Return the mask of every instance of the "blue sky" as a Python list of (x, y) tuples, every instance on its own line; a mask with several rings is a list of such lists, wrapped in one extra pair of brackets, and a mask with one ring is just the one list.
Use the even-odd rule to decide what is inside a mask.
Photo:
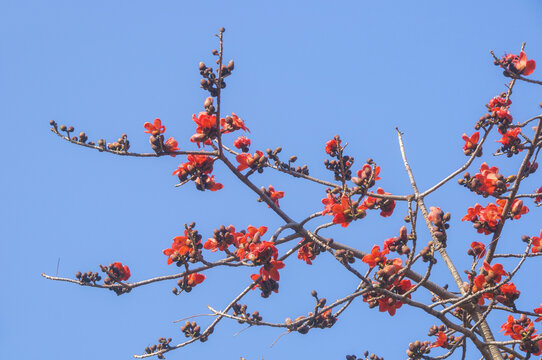
[[(5, 1), (0, 2), (0, 91), (4, 136), (0, 246), (3, 290), (0, 299), (0, 344), (5, 358), (34, 359), (128, 359), (161, 336), (173, 337), (175, 343), (184, 339), (173, 320), (206, 311), (206, 305), (222, 307), (247, 285), (249, 270), (218, 269), (208, 273), (206, 281), (191, 293), (175, 297), (169, 292), (175, 282), (154, 284), (118, 298), (111, 292), (46, 281), (40, 273), (54, 274), (60, 257), (59, 276), (73, 277), (76, 271), (98, 270), (98, 265), (119, 261), (130, 265), (133, 281), (176, 272), (161, 253), (182, 230), (184, 223), (195, 221), (205, 239), (221, 224), (233, 224), (239, 229), (251, 224), (278, 227), (281, 221), (219, 165), (214, 172), (225, 188), (217, 193), (197, 192), (191, 184), (175, 189), (176, 178), (169, 175), (184, 158), (126, 159), (70, 145), (49, 133), (50, 118), (84, 132), (92, 139), (115, 139), (122, 133), (128, 133), (134, 151), (150, 151), (142, 123), (159, 117), (185, 150), (195, 148), (188, 140), (195, 128), (190, 116), (201, 110), (206, 95), (199, 87), (198, 62), (212, 63), (218, 27), (225, 26), (225, 57), (235, 59), (236, 69), (224, 93), (224, 112), (240, 114), (250, 129), (254, 150), (282, 146), (284, 155), (298, 155), (300, 164), (307, 164), (315, 176), (332, 179), (322, 166), (324, 142), (340, 133), (359, 166), (370, 156), (382, 167), (380, 186), (398, 195), (411, 192), (401, 163), (394, 127), (404, 130), (407, 153), (421, 189), (427, 188), (463, 163), (461, 133), (470, 133), (489, 99), (504, 90), (505, 79), (494, 65), (488, 51), (517, 53), (524, 40), (529, 58), (542, 59), (540, 16), (542, 7), (539, 1), (385, 1), (339, 1), (252, 2), (106, 1)], [(242, 326), (224, 321), (209, 341), (168, 354), (167, 359), (222, 357), (228, 359), (344, 358), (344, 354), (361, 354), (365, 349), (390, 359), (402, 357), (409, 341), (424, 340), (432, 320), (415, 310), (403, 307), (393, 319), (357, 301), (333, 329), (285, 336), (271, 349), (270, 345), (281, 332), (271, 329), (251, 329), (232, 337)], [(357, 285), (354, 277), (324, 255), (311, 268), (292, 258), (281, 273), (280, 292), (263, 301), (256, 292), (246, 298), (250, 310), (259, 309), (266, 320), (279, 321), (311, 311), (313, 288), (329, 300), (342, 297)], [(481, 200), (452, 182), (427, 200), (452, 213), (450, 252), (458, 257), (461, 271), (469, 264), (464, 252), (471, 241), (488, 241), (460, 220), (467, 207)], [(320, 210), (324, 189), (318, 185), (296, 181), (268, 171), (256, 178), (257, 185), (270, 185), (287, 193), (280, 206), (296, 220)], [(400, 204), (391, 219), (380, 219), (375, 212), (344, 230), (335, 229), (324, 234), (364, 250), (396, 234), (406, 209)], [(531, 84), (519, 84), (514, 91), (512, 113), (517, 121), (538, 114), (542, 91)], [(533, 211), (505, 231), (503, 248), (519, 249), (519, 232), (535, 235), (541, 228), (539, 211)], [(540, 304), (536, 290), (523, 286), (519, 304), (528, 307)], [(499, 166), (506, 175), (519, 166), (519, 157), (508, 161), (488, 157), (490, 164)], [(439, 262), (435, 275), (441, 284), (452, 281), (448, 273)], [(524, 193), (541, 185), (538, 174), (525, 182)], [(536, 266), (527, 264), (522, 280), (528, 283)], [(486, 152), (497, 147), (492, 138)]]

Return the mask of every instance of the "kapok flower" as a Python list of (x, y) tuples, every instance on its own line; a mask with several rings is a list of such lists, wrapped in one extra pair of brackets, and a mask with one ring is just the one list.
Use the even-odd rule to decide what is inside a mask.
[(338, 151), (338, 149), (341, 143), (341, 140), (337, 139), (332, 139), (328, 141), (327, 141), (325, 145), (325, 152), (331, 156), (336, 156)]
[(494, 298), (498, 301), (503, 304), (503, 305), (512, 307), (514, 306), (514, 302), (518, 299), (520, 295), (520, 291), (517, 290), (514, 284), (510, 282), (510, 283), (503, 284), (499, 289), (500, 294), (499, 294)]
[(274, 203), (277, 207), (280, 207), (279, 204), (278, 200), (284, 197), (284, 192), (282, 191), (275, 191), (275, 190), (271, 184), (265, 192), (268, 196)]
[(472, 242), (470, 246), (471, 247), (468, 252), (468, 254), (474, 256), (478, 259), (480, 259), (485, 256), (486, 252), (485, 246), (483, 243), (477, 242)]
[(519, 152), (523, 150), (523, 148), (519, 146), (521, 142), (521, 141), (518, 137), (519, 133), (521, 132), (521, 128), (517, 127), (515, 128), (508, 129), (504, 134), (503, 133), (501, 139), (496, 141), (497, 142), (501, 143), (504, 147), (509, 148), (512, 146), (516, 146)]
[(443, 331), (439, 331), (437, 334), (437, 339), (432, 345), (432, 347), (441, 347), (447, 349), (450, 345), (448, 341), (448, 337)]
[(513, 67), (517, 72), (518, 73), (522, 75), (527, 76), (533, 73), (536, 67), (536, 62), (533, 60), (527, 60), (526, 52), (522, 51), (521, 50), (519, 57), (514, 55), (514, 59), (512, 61), (512, 65)]
[(120, 262), (115, 262), (109, 266), (109, 275), (112, 276), (113, 280), (118, 281), (125, 281), (129, 279), (131, 275), (128, 265), (124, 265)]
[(542, 229), (538, 237), (532, 237), (531, 239), (532, 243), (532, 247), (531, 249), (532, 253), (537, 253), (542, 252)]
[(169, 138), (169, 139), (165, 141), (164, 146), (164, 148), (165, 152), (170, 153), (171, 156), (174, 157), (177, 155), (172, 152), (179, 150), (178, 146), (178, 142), (172, 137)]
[(166, 127), (162, 125), (160, 118), (156, 118), (152, 124), (148, 122), (144, 122), (144, 128), (146, 129), (145, 133), (148, 133), (154, 136), (158, 136), (166, 131)]
[(484, 261), (483, 265), (483, 269), (487, 275), (485, 275), (486, 279), (486, 281), (491, 281), (497, 283), (501, 281), (501, 276), (506, 276), (507, 274), (505, 270), (504, 272), (503, 265), (498, 263), (492, 266), (488, 263)]
[(279, 281), (280, 279), (280, 274), (279, 276), (278, 270), (284, 268), (285, 264), (281, 261), (277, 261), (279, 260), (272, 259), (269, 263), (260, 268), (260, 277), (261, 275), (263, 281), (267, 281), (267, 280), (271, 279), (275, 281)]
[(222, 128), (221, 132), (225, 134), (225, 133), (229, 133), (240, 129), (250, 132), (250, 131), (245, 125), (242, 119), (241, 119), (234, 113), (232, 113), (232, 116), (226, 116), (226, 118), (221, 118), (220, 120), (220, 124)]
[(373, 173), (373, 168), (368, 164), (364, 164), (361, 170), (358, 170), (356, 174), (358, 176), (351, 179), (356, 185), (360, 186), (364, 186), (368, 188), (374, 185), (374, 181), (382, 179), (378, 176), (380, 172), (380, 167), (376, 166)]
[(239, 136), (233, 143), (234, 147), (243, 151), (244, 152), (248, 152), (249, 148), (250, 144), (251, 146), (251, 141), (250, 139), (243, 136)]
[(206, 276), (202, 274), (198, 273), (192, 273), (188, 275), (186, 284), (191, 287), (193, 287), (203, 282), (206, 278)]
[(262, 152), (258, 150), (254, 155), (247, 153), (243, 153), (236, 156), (236, 160), (238, 161), (240, 165), (239, 164), (237, 168), (240, 172), (241, 171), (250, 167), (251, 168), (256, 168), (260, 166), (260, 160), (264, 158), (264, 156)]
[[(311, 248), (310, 243), (306, 243), (298, 250), (297, 259), (305, 261), (308, 265), (312, 265), (312, 260), (316, 259), (316, 254), (313, 253), (313, 249)], [(304, 239), (300, 241), (301, 244), (304, 240)]]
[(382, 266), (386, 263), (387, 259), (386, 259), (385, 255), (389, 253), (388, 249), (384, 249), (381, 253), (379, 245), (374, 245), (372, 249), (370, 254), (365, 255), (362, 259), (362, 263), (363, 262), (368, 264), (370, 268), (374, 268), (377, 265)]
[(535, 197), (534, 201), (536, 202), (534, 203), (538, 203), (537, 204), (542, 202), (542, 186), (541, 187), (535, 190), (534, 193), (537, 194), (541, 194), (540, 196)]
[(540, 307), (534, 309), (533, 312), (539, 315), (539, 316), (535, 321), (535, 322), (539, 322), (542, 321), (542, 304), (540, 304)]
[(475, 133), (470, 136), (470, 137), (465, 134), (462, 135), (462, 139), (465, 141), (465, 145), (463, 147), (464, 152), (467, 156), (471, 155), (478, 145), (479, 137), (479, 132), (475, 132)]
[(199, 148), (201, 142), (205, 145), (209, 145), (213, 142), (211, 140), (215, 139), (218, 135), (218, 130), (216, 122), (216, 115), (210, 115), (205, 112), (200, 112), (197, 117), (194, 113), (192, 120), (197, 124), (196, 133), (190, 139), (191, 142), (195, 142)]
[(366, 213), (364, 209), (360, 206), (354, 206), (354, 204), (351, 204), (351, 199), (343, 195), (340, 203), (333, 205), (331, 209), (334, 216), (333, 223), (339, 224), (343, 227), (347, 227), (351, 221), (365, 217)]
[[(372, 209), (379, 208), (381, 211), (380, 215), (383, 217), (387, 217), (391, 216), (396, 205), (395, 200), (379, 198), (368, 196), (364, 201), (361, 206), (362, 209)], [(392, 195), (389, 193), (385, 192), (382, 188), (378, 188), (376, 193), (383, 195)]]

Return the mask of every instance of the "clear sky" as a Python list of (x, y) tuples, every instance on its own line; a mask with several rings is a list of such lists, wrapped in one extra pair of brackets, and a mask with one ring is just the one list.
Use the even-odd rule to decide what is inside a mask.
[[(98, 265), (120, 260), (131, 267), (133, 281), (178, 271), (161, 253), (183, 229), (183, 224), (195, 221), (205, 239), (221, 224), (244, 228), (248, 225), (278, 227), (281, 221), (219, 165), (214, 174), (225, 188), (217, 193), (196, 191), (192, 184), (177, 189), (171, 173), (184, 158), (127, 159), (82, 148), (64, 142), (48, 131), (50, 118), (84, 132), (92, 139), (114, 139), (127, 132), (134, 151), (151, 151), (142, 124), (159, 116), (184, 150), (196, 148), (187, 140), (195, 131), (191, 116), (201, 110), (206, 93), (199, 88), (198, 62), (212, 63), (218, 27), (225, 26), (225, 57), (235, 59), (236, 67), (224, 94), (224, 112), (239, 114), (250, 129), (254, 150), (282, 146), (284, 155), (298, 155), (300, 164), (308, 164), (312, 174), (331, 180), (331, 175), (323, 169), (324, 142), (340, 133), (359, 166), (370, 156), (382, 167), (380, 185), (387, 191), (402, 195), (411, 192), (400, 158), (394, 126), (404, 131), (408, 155), (421, 189), (427, 188), (463, 163), (461, 134), (473, 132), (473, 124), (485, 112), (484, 103), (505, 89), (501, 72), (493, 66), (489, 51), (518, 53), (522, 41), (527, 42), (526, 53), (542, 65), (542, 4), (538, 1), (335, 1), (192, 1), (46, 1), (4, 0), (0, 2), (0, 113), (4, 130), (3, 137), (0, 221), (0, 261), (2, 265), (0, 304), (0, 348), (4, 359), (129, 359), (162, 336), (173, 337), (174, 344), (184, 339), (174, 319), (207, 312), (206, 305), (221, 308), (246, 286), (251, 270), (219, 269), (207, 273), (207, 280), (188, 294), (173, 296), (170, 291), (175, 282), (154, 284), (119, 297), (109, 291), (47, 281), (39, 275), (43, 272), (55, 275), (60, 257), (59, 276), (73, 277), (77, 271), (98, 271)], [(360, 354), (367, 349), (389, 359), (402, 359), (409, 341), (424, 340), (432, 320), (419, 311), (403, 307), (393, 319), (358, 300), (332, 329), (284, 336), (270, 349), (280, 330), (257, 328), (232, 337), (243, 326), (224, 320), (207, 343), (194, 345), (167, 355), (168, 359), (222, 358), (227, 359), (343, 359), (345, 354)], [(256, 291), (245, 298), (250, 310), (260, 310), (265, 320), (278, 321), (305, 314), (312, 309), (312, 288), (330, 300), (343, 297), (357, 285), (355, 277), (323, 255), (310, 267), (291, 257), (281, 272), (280, 292), (263, 301)], [(452, 213), (449, 247), (461, 271), (467, 266), (466, 248), (471, 241), (489, 240), (459, 220), (479, 198), (452, 182), (426, 201)], [(254, 181), (287, 192), (280, 206), (296, 220), (322, 209), (323, 187), (266, 171)], [(375, 211), (345, 230), (334, 229), (324, 234), (368, 252), (373, 244), (396, 235), (406, 208), (402, 203), (391, 218), (381, 219)], [(539, 113), (542, 89), (522, 82), (513, 93), (512, 115), (519, 121)], [(519, 249), (519, 234), (539, 234), (542, 218), (530, 203), (531, 212), (504, 232), (503, 248)], [(520, 306), (532, 307), (542, 302), (533, 286), (539, 266), (525, 266)], [(507, 162), (489, 157), (490, 165), (499, 165), (508, 176), (519, 164), (519, 157)], [(442, 284), (453, 281), (440, 262), (436, 268), (437, 280)], [(524, 193), (541, 185), (540, 173), (525, 182)], [(484, 153), (498, 148), (492, 137)], [(542, 78), (542, 67), (531, 76)], [(419, 241), (429, 240), (425, 231)], [(497, 325), (504, 317), (490, 320)]]

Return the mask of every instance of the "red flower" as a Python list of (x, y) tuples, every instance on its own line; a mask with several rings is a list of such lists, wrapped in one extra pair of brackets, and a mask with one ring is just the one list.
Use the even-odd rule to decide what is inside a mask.
[(172, 137), (169, 138), (169, 139), (165, 141), (164, 146), (164, 148), (165, 152), (170, 153), (171, 156), (174, 157), (177, 155), (172, 153), (172, 152), (179, 150), (178, 146), (178, 142)]
[(386, 259), (385, 255), (389, 253), (388, 249), (384, 249), (381, 253), (380, 251), (380, 247), (378, 245), (374, 245), (372, 249), (370, 254), (365, 255), (362, 260), (362, 262), (366, 263), (371, 267), (369, 268), (373, 268), (377, 265), (382, 266), (386, 263), (387, 259)]
[(364, 164), (361, 170), (358, 170), (356, 174), (358, 176), (351, 179), (356, 185), (361, 186), (365, 186), (368, 188), (374, 185), (374, 181), (382, 179), (378, 176), (380, 172), (380, 167), (376, 166), (373, 174), (373, 168), (368, 164)]
[(532, 253), (537, 253), (542, 252), (542, 229), (538, 237), (533, 237), (531, 238), (532, 244), (532, 250), (531, 248)]
[(192, 120), (197, 124), (196, 133), (190, 139), (191, 142), (195, 142), (199, 148), (201, 142), (205, 145), (211, 145), (211, 140), (217, 138), (218, 132), (215, 115), (210, 115), (205, 112), (200, 112), (197, 118), (194, 113)]
[(496, 296), (496, 300), (503, 304), (507, 306), (513, 307), (514, 303), (514, 301), (518, 299), (520, 295), (520, 291), (518, 291), (513, 283), (507, 283), (502, 285), (499, 289), (500, 290), (500, 294)]
[(536, 202), (534, 203), (538, 203), (542, 202), (542, 190), (542, 186), (533, 192), (536, 194), (541, 194), (540, 196), (535, 197), (534, 201)]
[(341, 143), (341, 140), (332, 139), (332, 140), (327, 141), (325, 145), (325, 152), (331, 156), (336, 156), (337, 154), (338, 149)]
[(481, 209), (479, 217), (480, 221), (486, 222), (490, 228), (494, 229), (496, 228), (498, 223), (501, 219), (501, 213), (502, 209), (498, 207), (495, 204), (491, 203), (486, 206), (486, 208)]
[(465, 155), (471, 155), (472, 153), (476, 148), (478, 144), (479, 138), (479, 132), (475, 132), (474, 134), (469, 137), (465, 134), (462, 135), (462, 138), (465, 142), (465, 146), (464, 144), (463, 148)]
[(236, 149), (240, 149), (244, 152), (248, 152), (248, 149), (251, 144), (251, 140), (243, 136), (239, 136), (233, 143), (234, 147), (238, 148)]
[(186, 284), (191, 287), (193, 287), (203, 282), (206, 278), (206, 276), (202, 274), (198, 273), (192, 273), (188, 275), (188, 276)]
[(247, 255), (251, 243), (256, 243), (260, 242), (260, 238), (266, 233), (267, 227), (263, 226), (256, 228), (250, 225), (249, 225), (245, 234), (241, 233), (237, 233), (234, 237), (233, 244), (237, 248), (236, 255), (240, 260), (244, 259)]
[(446, 349), (450, 346), (448, 342), (448, 337), (443, 331), (439, 331), (437, 334), (437, 341), (435, 341), (432, 345), (432, 347), (441, 347)]
[[(298, 251), (297, 258), (304, 261), (309, 265), (312, 265), (312, 260), (316, 259), (316, 255), (312, 252), (312, 247), (311, 249), (310, 243), (305, 243)], [(304, 239), (300, 241), (301, 244), (304, 240)]]
[(243, 153), (236, 156), (236, 160), (238, 161), (240, 165), (239, 164), (237, 168), (240, 172), (241, 171), (250, 167), (250, 168), (257, 167), (260, 159), (264, 157), (262, 152), (258, 150), (254, 155), (254, 156), (248, 153)]
[(205, 155), (187, 155), (187, 163), (180, 164), (176, 170), (171, 175), (178, 175), (179, 179), (183, 181), (187, 179), (189, 175), (198, 174), (208, 174), (212, 173), (214, 160), (210, 157)]
[(510, 106), (512, 102), (509, 98), (508, 100), (505, 98), (500, 96), (496, 96), (490, 100), (487, 106), (490, 112), (496, 111), (500, 109), (501, 108), (505, 108)]
[(125, 281), (129, 279), (131, 275), (130, 271), (128, 266), (124, 265), (123, 266), (121, 262), (115, 262), (109, 266), (109, 270), (110, 276), (111, 274), (115, 281)]
[(228, 116), (225, 119), (223, 118), (220, 119), (220, 124), (222, 128), (222, 133), (228, 133), (241, 129), (250, 132), (250, 131), (244, 124), (243, 120), (242, 120), (234, 113), (232, 113), (232, 117)]
[(197, 189), (202, 191), (206, 189), (214, 192), (215, 191), (221, 190), (223, 188), (223, 184), (219, 183), (216, 183), (214, 179), (214, 175), (210, 176), (197, 177), (195, 181)]
[(279, 203), (278, 200), (284, 197), (284, 192), (282, 191), (275, 191), (272, 185), (269, 185), (268, 190), (267, 188), (266, 193), (269, 197), (274, 203), (277, 207), (279, 207)]
[(278, 270), (284, 268), (285, 264), (281, 261), (277, 261), (279, 260), (272, 259), (269, 263), (260, 268), (260, 276), (262, 276), (262, 280), (265, 281), (271, 279), (275, 281), (279, 281), (280, 280), (280, 276), (279, 275)]
[(471, 248), (469, 252), (469, 254), (474, 256), (478, 259), (480, 259), (485, 256), (486, 252), (486, 250), (484, 244), (479, 242), (472, 242), (470, 246)]
[(514, 54), (514, 59), (512, 60), (512, 64), (516, 71), (520, 74), (527, 76), (533, 73), (536, 67), (536, 62), (533, 60), (527, 60), (527, 58), (525, 52), (521, 51), (519, 57), (515, 55)]
[(488, 281), (492, 280), (493, 282), (497, 283), (501, 281), (501, 276), (506, 275), (508, 274), (504, 271), (502, 264), (497, 263), (492, 266), (488, 263), (484, 261), (483, 266), (484, 271), (487, 273), (486, 278), (487, 282)]
[(533, 312), (537, 314), (539, 314), (539, 316), (535, 321), (535, 322), (539, 322), (542, 321), (542, 304), (540, 304), (540, 307), (534, 309)]
[(518, 135), (521, 131), (521, 128), (517, 127), (515, 128), (509, 129), (503, 134), (500, 140), (496, 141), (500, 143), (505, 147), (510, 147), (514, 145), (518, 148), (519, 152), (523, 150), (523, 148), (517, 145), (520, 145), (521, 141), (518, 137)]
[(264, 264), (268, 263), (273, 259), (277, 259), (278, 255), (278, 251), (273, 242), (262, 241), (258, 243), (251, 243), (249, 246), (249, 252), (246, 257), (249, 260), (256, 264)]
[[(529, 212), (529, 208), (523, 205), (523, 201), (520, 199), (514, 199), (514, 203), (513, 201), (511, 208), (510, 206), (510, 215), (516, 220), (521, 218), (521, 215), (523, 215)], [(499, 199), (496, 201), (499, 206), (499, 210), (502, 212), (506, 203), (506, 199)]]
[[(381, 212), (380, 215), (383, 217), (387, 217), (391, 216), (396, 205), (395, 200), (386, 199), (380, 198), (376, 198), (368, 196), (361, 205), (361, 209), (371, 209), (380, 208)], [(382, 188), (378, 188), (376, 193), (383, 195), (392, 195), (389, 193), (385, 192)]]
[(467, 214), (462, 218), (462, 221), (469, 221), (473, 222), (477, 221), (483, 208), (480, 204), (476, 204), (475, 207), (472, 207), (468, 208)]
[[(192, 240), (189, 239), (187, 229), (184, 233), (185, 236), (177, 236), (173, 238), (172, 247), (167, 249), (163, 250), (164, 255), (168, 256), (167, 263), (169, 265), (180, 260), (185, 255), (194, 250), (193, 244)], [(196, 246), (201, 242), (197, 241)]]
[(326, 198), (322, 199), (321, 201), (325, 206), (324, 211), (323, 209), (322, 215), (330, 214), (333, 213), (332, 209), (335, 204), (338, 204), (338, 201), (336, 197), (330, 192), (328, 192)]
[(476, 174), (475, 177), (480, 185), (476, 189), (476, 193), (486, 193), (492, 195), (495, 191), (498, 185), (500, 185), (499, 189), (503, 188), (503, 184), (496, 184), (503, 177), (498, 172), (498, 167), (490, 167), (484, 162), (479, 169), (480, 173)]
[(146, 129), (145, 133), (148, 133), (154, 135), (152, 136), (157, 136), (165, 132), (166, 131), (166, 127), (161, 124), (161, 120), (157, 117), (152, 124), (148, 122), (144, 122), (144, 128)]
[(334, 216), (333, 223), (339, 224), (343, 227), (347, 227), (352, 220), (364, 218), (366, 214), (364, 209), (360, 206), (356, 208), (356, 207), (351, 204), (351, 200), (346, 196), (342, 196), (341, 202), (332, 206), (331, 209)]

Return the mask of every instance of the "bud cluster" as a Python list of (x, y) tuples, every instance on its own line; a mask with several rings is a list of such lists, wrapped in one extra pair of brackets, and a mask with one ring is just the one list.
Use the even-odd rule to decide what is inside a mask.
[(428, 246), (426, 246), (420, 250), (420, 254), (422, 257), (422, 261), (425, 262), (429, 262), (433, 264), (437, 264), (437, 260), (434, 256), (434, 252), (433, 247), (434, 243), (433, 241), (429, 241), (427, 245)]
[(270, 278), (271, 279), (265, 280), (261, 280), (256, 284), (254, 288), (258, 288), (261, 292), (261, 297), (266, 298), (270, 296), (272, 292), (278, 292), (279, 286), (278, 282)]
[(384, 248), (387, 248), (391, 252), (396, 252), (400, 255), (408, 255), (410, 252), (410, 248), (406, 245), (409, 239), (409, 235), (407, 234), (407, 230), (405, 226), (402, 226), (399, 232), (399, 236), (387, 239), (384, 243)]
[[(217, 68), (214, 72), (212, 67), (208, 67), (202, 62), (200, 62), (198, 68), (202, 77), (200, 84), (201, 88), (209, 92), (210, 96), (215, 97), (218, 95), (218, 88), (222, 89), (226, 87), (226, 82), (225, 84), (224, 78), (230, 76), (234, 68), (234, 61), (230, 60), (227, 65), (222, 65), (220, 69)], [(217, 64), (220, 64), (222, 54), (216, 49), (212, 51), (212, 55), (220, 57), (216, 61)], [(223, 32), (222, 31), (220, 35), (221, 37)], [(219, 76), (220, 78), (220, 85), (219, 82)]]
[(89, 271), (84, 273), (82, 273), (78, 271), (75, 276), (82, 284), (88, 284), (92, 283), (92, 284), (96, 285), (96, 282), (100, 281), (102, 279), (100, 275), (96, 272)]
[(336, 256), (341, 262), (342, 263), (347, 264), (345, 263), (352, 264), (355, 262), (355, 258), (353, 252), (349, 250), (340, 249), (336, 251)]
[(424, 356), (430, 352), (432, 346), (430, 342), (426, 341), (422, 342), (418, 340), (414, 342), (409, 344), (408, 348), (406, 351), (407, 356), (411, 359), (415, 359), (416, 360), (424, 358)]
[(283, 162), (279, 159), (278, 154), (282, 151), (282, 147), (278, 147), (274, 150), (266, 149), (266, 151), (268, 158), (274, 161), (274, 165), (281, 169), (285, 171), (297, 173), (307, 175), (309, 175), (309, 170), (307, 165), (298, 166), (296, 167), (292, 165), (297, 161), (298, 157), (294, 155), (289, 158), (287, 163)]
[[(251, 314), (247, 313), (247, 305), (243, 304), (243, 305), (236, 303), (232, 305), (233, 315), (237, 317), (243, 318), (252, 323), (256, 323), (262, 321), (262, 317), (259, 313), (258, 311), (255, 311)], [(241, 320), (237, 320), (241, 324), (245, 323), (245, 321)]]
[(428, 218), (434, 226), (432, 228), (432, 232), (436, 239), (440, 242), (445, 246), (446, 242), (446, 231), (449, 227), (448, 221), (450, 220), (451, 216), (450, 212), (445, 213), (438, 207), (431, 207), (429, 212)]
[[(126, 152), (128, 151), (130, 147), (130, 143), (127, 138), (127, 134), (122, 134), (120, 138), (118, 138), (116, 142), (110, 143), (107, 144), (107, 148), (110, 150), (115, 151), (121, 151)], [(163, 140), (163, 135), (162, 138)]]
[(374, 354), (369, 354), (369, 351), (365, 351), (363, 355), (365, 359), (359, 358), (355, 355), (346, 355), (346, 360), (384, 360), (384, 358), (382, 357), (380, 357)]
[[(167, 339), (161, 336), (158, 340), (158, 344), (153, 345), (145, 348), (145, 354), (149, 354), (157, 352), (164, 350), (167, 350), (171, 348), (170, 344), (172, 340), (172, 338)], [(158, 354), (157, 357), (159, 359), (165, 359), (164, 355), (162, 354)]]
[(186, 321), (184, 325), (180, 328), (183, 333), (184, 333), (185, 337), (196, 338), (201, 336), (201, 329), (199, 325), (198, 326), (196, 322), (192, 322)]

